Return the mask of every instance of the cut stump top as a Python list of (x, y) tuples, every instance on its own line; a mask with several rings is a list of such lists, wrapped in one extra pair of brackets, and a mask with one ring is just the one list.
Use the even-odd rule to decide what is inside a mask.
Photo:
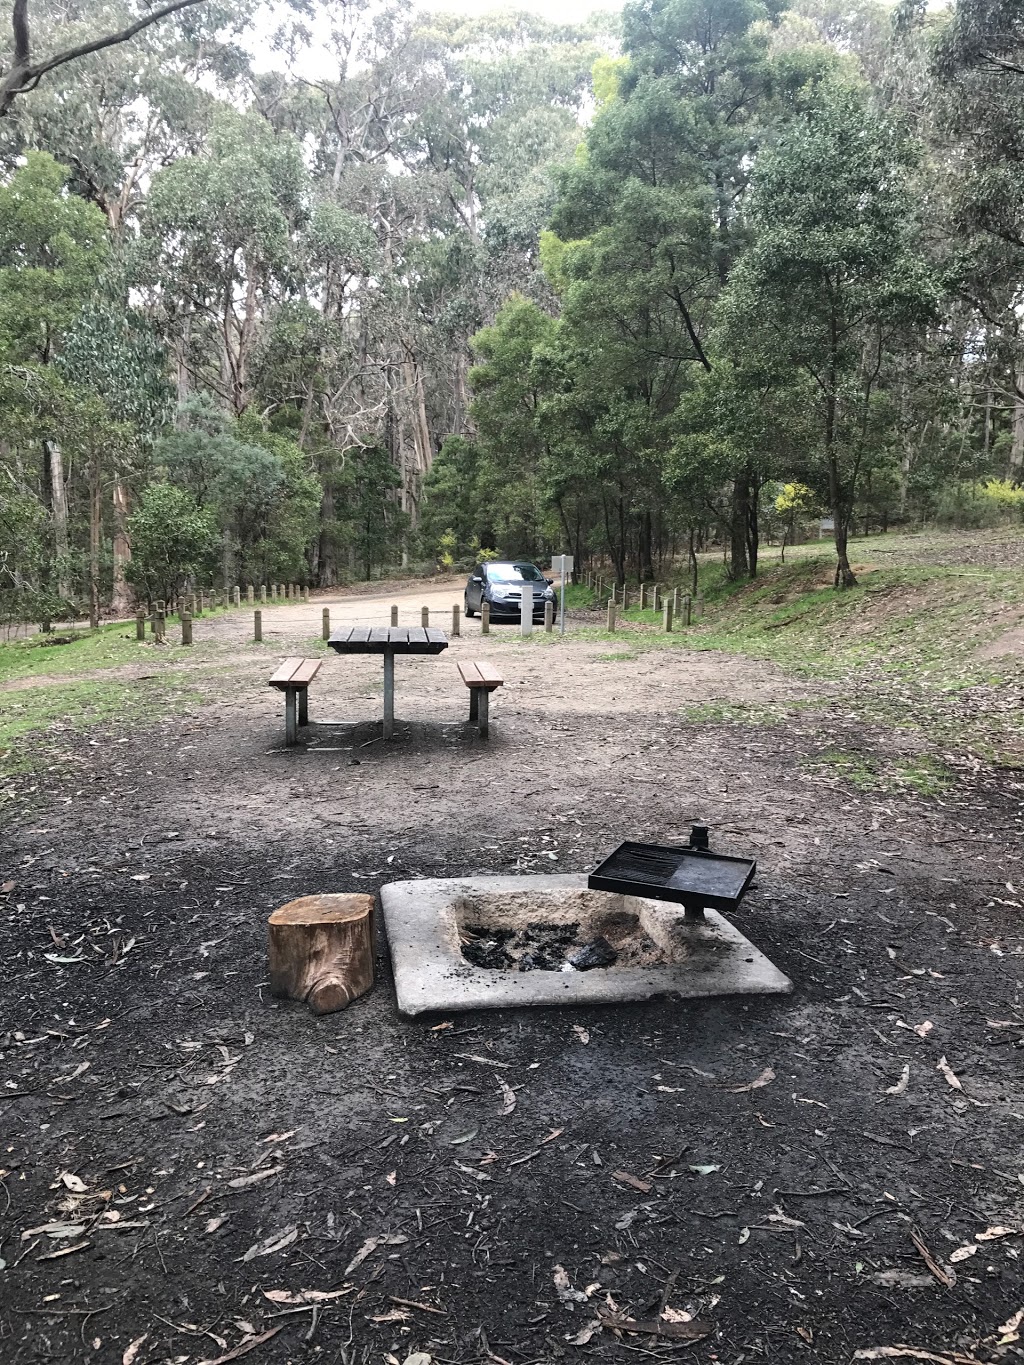
[(294, 924), (313, 924), (329, 922), (348, 922), (362, 919), (372, 913), (374, 902), (373, 896), (362, 893), (329, 894), (325, 893), (302, 897), (289, 902), (275, 910), (268, 919), (271, 925)]

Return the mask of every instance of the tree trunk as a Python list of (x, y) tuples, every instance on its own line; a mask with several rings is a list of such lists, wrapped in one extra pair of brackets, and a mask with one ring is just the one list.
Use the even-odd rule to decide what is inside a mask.
[(268, 922), (269, 985), (273, 996), (306, 1002), (314, 1013), (321, 1014), (343, 1009), (354, 999), (368, 991), (373, 983), (373, 897), (365, 894), (321, 894), (299, 898), (273, 911)]
[(128, 487), (118, 479), (113, 487), (113, 577), (111, 606), (115, 615), (125, 615), (130, 608), (131, 594), (126, 575), (126, 568), (131, 559), (131, 548), (127, 532), (127, 521), (129, 513)]
[(1014, 375), (1014, 400), (1012, 422), (1012, 433), (1008, 475), (1010, 482), (1016, 486), (1024, 480), (1024, 356), (1018, 360)]
[(90, 529), (89, 554), (89, 620), (91, 629), (98, 629), (100, 621), (100, 567), (102, 536), (102, 504), (100, 460), (98, 452), (94, 450), (91, 455), (89, 466), (89, 525)]
[(69, 553), (67, 497), (64, 474), (62, 448), (58, 442), (49, 440), (44, 443), (50, 472), (51, 507), (54, 527), (54, 544), (57, 561), (57, 591), (59, 596), (65, 599), (69, 598), (68, 563)]
[(638, 551), (638, 561), (639, 576), (641, 582), (653, 582), (655, 578), (653, 559), (653, 533), (652, 516), (649, 508), (645, 508), (641, 522)]
[(731, 548), (731, 557), (730, 577), (735, 581), (744, 576), (751, 576), (748, 552), (748, 527), (750, 510), (751, 484), (749, 469), (745, 466), (734, 478), (732, 493), (730, 534)]

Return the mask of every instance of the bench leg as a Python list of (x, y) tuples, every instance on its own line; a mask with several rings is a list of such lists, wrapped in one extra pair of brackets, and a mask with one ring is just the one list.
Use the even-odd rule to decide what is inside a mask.
[(478, 719), (478, 704), (479, 694), (481, 689), (474, 687), (470, 687), (470, 709), (469, 716), (470, 722), (476, 723)]
[(291, 746), (296, 744), (298, 740), (296, 717), (296, 690), (290, 688), (285, 691), (285, 727), (286, 733), (285, 740), (286, 746)]
[(308, 725), (308, 688), (303, 688), (299, 691), (298, 700), (298, 726), (304, 726)]
[(383, 740), (389, 740), (393, 737), (394, 725), (394, 651), (386, 650), (383, 657), (384, 681), (383, 712)]
[(490, 693), (488, 689), (484, 688), (476, 689), (479, 693), (478, 712), (478, 722), (479, 732), (482, 737), (487, 737), (489, 732), (489, 699)]

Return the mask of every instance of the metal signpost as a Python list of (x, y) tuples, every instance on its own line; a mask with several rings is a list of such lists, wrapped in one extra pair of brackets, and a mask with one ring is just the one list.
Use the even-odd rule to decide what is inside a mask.
[(573, 570), (574, 560), (572, 555), (562, 555), (553, 557), (552, 564), (552, 569), (560, 574), (560, 633), (563, 637), (565, 633), (565, 598), (566, 582)]

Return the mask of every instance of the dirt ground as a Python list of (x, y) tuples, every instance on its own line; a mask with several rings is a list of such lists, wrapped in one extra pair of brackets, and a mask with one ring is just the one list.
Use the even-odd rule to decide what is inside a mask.
[[(470, 1362), (693, 1360), (727, 1362), (903, 1358), (963, 1362), (1020, 1358), (1024, 1208), (1024, 942), (1021, 935), (1024, 782), (969, 762), (943, 799), (858, 793), (805, 762), (831, 744), (890, 744), (891, 735), (863, 732), (837, 689), (792, 678), (761, 662), (676, 649), (623, 659), (602, 642), (522, 643), (504, 626), (482, 644), (476, 623), (441, 657), (397, 661), (397, 739), (379, 741), (380, 662), (328, 656), (311, 692), (309, 745), (285, 751), (281, 698), (264, 685), (275, 660), (318, 635), (321, 603), (267, 610), (267, 644), (246, 643), (246, 613), (196, 623), (225, 647), (215, 668), (188, 661), (202, 703), (144, 731), (87, 733), (1, 817), (0, 1059), (0, 1361), (197, 1365), (247, 1357), (252, 1365)], [(265, 918), (281, 902), (314, 891), (373, 891), (389, 879), (516, 871), (585, 871), (624, 837), (677, 841), (702, 819), (719, 850), (757, 857), (760, 875), (735, 921), (797, 985), (792, 997), (399, 1018), (381, 942), (377, 988), (345, 1012), (319, 1019), (266, 993)], [(471, 730), (455, 660), (485, 656), (504, 668), (487, 742)], [(793, 703), (777, 725), (694, 724), (679, 713), (694, 701)], [(448, 585), (402, 592), (403, 622), (456, 600)], [(332, 620), (383, 617), (390, 595), (333, 600)]]

